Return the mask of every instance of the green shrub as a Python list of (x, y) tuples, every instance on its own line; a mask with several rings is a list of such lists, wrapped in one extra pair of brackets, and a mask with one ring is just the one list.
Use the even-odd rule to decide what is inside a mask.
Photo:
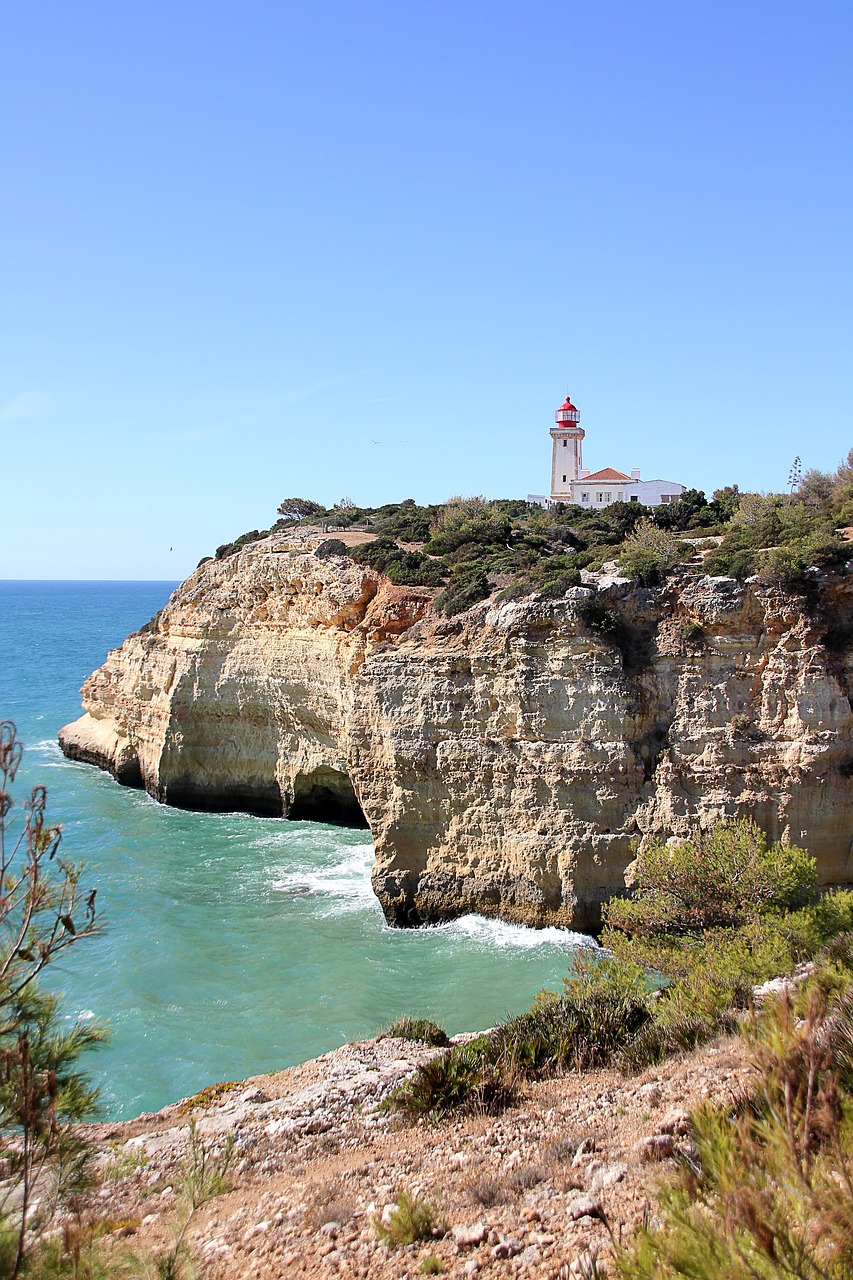
[(374, 521), (377, 532), (408, 542), (425, 542), (429, 537), (431, 525), (435, 519), (439, 508), (435, 506), (425, 507), (419, 506), (410, 498), (399, 504), (391, 504), (375, 512)]
[(712, 1038), (723, 1030), (732, 1030), (736, 1024), (734, 1016), (726, 1012), (715, 1017), (704, 1016), (698, 1013), (683, 1012), (678, 1015), (665, 1019), (657, 1017), (649, 1021), (632, 1041), (621, 1049), (616, 1059), (623, 1069), (634, 1072), (642, 1071), (676, 1054), (690, 1050)]
[(766, 585), (775, 586), (785, 591), (801, 594), (807, 589), (808, 581), (804, 571), (806, 567), (804, 557), (791, 547), (774, 547), (762, 553), (759, 561), (758, 576), (759, 580)]
[(798, 964), (817, 955), (833, 939), (853, 928), (853, 892), (839, 890), (816, 897), (813, 862), (804, 851), (778, 846), (770, 849), (752, 824), (723, 824), (707, 835), (674, 849), (655, 847), (649, 861), (638, 865), (638, 898), (608, 903), (602, 940), (619, 962), (637, 965), (660, 974), (665, 982), (653, 1007), (654, 1018), (623, 1051), (620, 1058), (626, 1067), (643, 1067), (669, 1053), (696, 1044), (734, 1026), (737, 1013), (751, 1006), (754, 985), (792, 971)]
[(681, 625), (680, 630), (682, 637), (686, 643), (693, 645), (700, 645), (704, 639), (705, 635), (703, 627), (698, 622), (692, 621), (687, 621)]
[(437, 1215), (434, 1206), (425, 1200), (413, 1197), (404, 1192), (398, 1196), (396, 1207), (384, 1221), (377, 1217), (375, 1221), (376, 1234), (380, 1242), (392, 1247), (404, 1247), (442, 1232), (437, 1223)]
[(685, 546), (667, 530), (651, 519), (644, 519), (639, 522), (634, 530), (624, 541), (619, 560), (622, 571), (646, 586), (658, 585), (665, 578), (666, 574), (684, 558)]
[(691, 934), (714, 928), (736, 926), (770, 911), (791, 910), (815, 897), (816, 863), (803, 849), (778, 843), (768, 848), (766, 838), (754, 821), (721, 821), (712, 829), (674, 846), (658, 840), (636, 858), (634, 896), (610, 901), (603, 912), (609, 928), (636, 938)]
[(716, 521), (717, 517), (716, 511), (707, 502), (703, 491), (694, 489), (683, 492), (677, 501), (667, 504), (663, 504), (653, 509), (653, 519), (660, 528), (668, 530), (685, 531), (689, 529), (701, 528)]
[(405, 1112), (412, 1117), (427, 1116), (438, 1119), (457, 1109), (491, 1112), (501, 1110), (515, 1098), (514, 1084), (497, 1061), (490, 1037), (483, 1035), (465, 1045), (455, 1047), (418, 1068), (416, 1072), (385, 1099), (381, 1109)]
[(489, 596), (491, 590), (487, 573), (479, 566), (463, 566), (454, 570), (449, 583), (435, 598), (434, 605), (437, 610), (448, 616), (453, 616), (467, 610), (481, 600)]
[(400, 556), (391, 562), (385, 572), (394, 585), (406, 585), (432, 587), (441, 586), (446, 576), (442, 565), (419, 552), (403, 552)]
[(827, 998), (835, 998), (853, 983), (853, 930), (849, 929), (829, 938), (821, 949), (814, 955), (814, 967), (811, 975), (802, 986), (798, 995), (799, 1012), (804, 1013), (803, 1002), (808, 1002), (815, 987), (819, 989)]
[(491, 1049), (497, 1060), (528, 1078), (567, 1069), (585, 1070), (604, 1065), (650, 1020), (653, 996), (646, 972), (635, 964), (618, 962), (601, 954), (579, 952), (575, 958), (572, 973), (565, 979), (563, 996), (543, 999), (541, 994), (530, 1011), (508, 1021), (493, 1032)]
[(314, 556), (319, 559), (325, 559), (336, 556), (343, 556), (347, 555), (347, 545), (340, 539), (331, 538), (323, 541), (314, 549)]
[(635, 580), (642, 586), (650, 587), (660, 585), (666, 574), (666, 570), (657, 552), (647, 547), (633, 547), (625, 546), (621, 553), (619, 563), (620, 570), (627, 576)]
[(758, 568), (759, 558), (756, 550), (730, 546), (725, 539), (723, 544), (708, 553), (703, 562), (703, 571), (710, 576), (732, 577), (741, 581), (755, 574)]
[(245, 547), (258, 541), (268, 536), (269, 530), (260, 531), (255, 529), (241, 535), (232, 542), (218, 546), (215, 553), (215, 560), (220, 561), (236, 553)]
[(564, 982), (564, 995), (542, 991), (530, 1011), (508, 1020), (493, 1031), (426, 1063), (385, 1100), (384, 1109), (402, 1111), (415, 1118), (426, 1115), (439, 1119), (457, 1109), (491, 1112), (502, 1110), (515, 1099), (518, 1082), (569, 1069), (586, 1069), (608, 1064), (651, 1018), (655, 997), (645, 971), (635, 965), (618, 962), (598, 952), (587, 954), (581, 951), (575, 958), (573, 972)]
[(622, 1052), (624, 1066), (642, 1067), (677, 1049), (688, 1047), (734, 1026), (737, 1011), (750, 1007), (755, 984), (792, 971), (798, 963), (817, 954), (829, 939), (853, 925), (853, 894), (846, 891), (816, 896), (814, 862), (805, 851), (784, 845), (769, 846), (754, 823), (722, 821), (712, 830), (674, 847), (658, 842), (636, 860), (636, 897), (611, 901), (606, 907), (602, 941), (618, 962), (637, 965), (660, 974), (664, 983), (654, 1005), (653, 1019)]
[(443, 582), (445, 574), (442, 565), (421, 552), (402, 550), (393, 538), (382, 536), (370, 542), (359, 544), (351, 548), (349, 553), (357, 563), (365, 564), (384, 574), (396, 585), (438, 586)]
[(510, 585), (504, 588), (498, 593), (497, 598), (498, 602), (505, 603), (520, 600), (530, 595), (536, 588), (535, 582), (529, 575), (525, 575)]
[(435, 1254), (429, 1254), (422, 1260), (420, 1268), (420, 1273), (426, 1275), (438, 1275), (443, 1273), (445, 1269), (444, 1263)]
[(619, 632), (621, 623), (619, 616), (613, 608), (603, 604), (594, 597), (581, 602), (577, 610), (579, 618), (588, 629), (604, 638), (613, 639)]
[(390, 1037), (426, 1043), (433, 1046), (442, 1047), (447, 1046), (450, 1042), (446, 1032), (434, 1021), (427, 1019), (403, 1016), (391, 1023), (383, 1034)]
[(542, 585), (538, 588), (543, 599), (558, 599), (564, 597), (568, 590), (581, 585), (581, 576), (578, 569), (568, 569), (560, 570), (552, 576), (547, 573), (547, 561), (540, 576)]

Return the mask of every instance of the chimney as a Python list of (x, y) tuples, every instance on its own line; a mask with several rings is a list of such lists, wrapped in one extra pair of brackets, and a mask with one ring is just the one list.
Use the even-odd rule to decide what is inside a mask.
[(639, 468), (631, 468), (631, 476), (632, 480), (639, 481), (641, 473)]

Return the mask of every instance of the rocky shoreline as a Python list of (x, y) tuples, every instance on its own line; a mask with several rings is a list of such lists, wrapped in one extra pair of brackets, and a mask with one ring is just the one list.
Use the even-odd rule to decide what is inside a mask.
[(373, 886), (388, 921), (402, 926), (444, 920), (472, 911), (529, 925), (595, 930), (603, 901), (626, 888), (635, 845), (708, 827), (722, 817), (752, 816), (772, 840), (786, 838), (811, 850), (823, 884), (853, 882), (853, 845), (846, 817), (853, 795), (853, 577), (822, 578), (810, 600), (758, 582), (675, 574), (662, 588), (642, 589), (623, 578), (587, 574), (589, 585), (570, 588), (562, 599), (487, 600), (450, 619), (434, 613), (430, 589), (398, 586), (344, 555), (316, 556), (319, 535), (274, 534), (194, 571), (152, 623), (127, 639), (83, 685), (84, 714), (59, 735), (66, 756), (98, 765), (168, 804), (366, 822), (375, 844)]
[[(180, 1224), (182, 1164), (186, 1159), (190, 1120), (212, 1156), (233, 1142), (235, 1161), (228, 1188), (197, 1211), (186, 1233), (186, 1246), (209, 1280), (266, 1280), (286, 1276), (413, 1279), (432, 1258), (449, 1278), (482, 1275), (556, 1278), (592, 1275), (593, 1260), (604, 1275), (613, 1240), (625, 1239), (631, 1228), (654, 1213), (656, 1180), (691, 1150), (690, 1111), (702, 1101), (731, 1099), (749, 1080), (740, 1040), (728, 1037), (629, 1078), (610, 1069), (528, 1084), (519, 1103), (498, 1116), (472, 1115), (414, 1123), (376, 1109), (384, 1097), (420, 1065), (442, 1051), (415, 1042), (381, 1037), (350, 1045), (282, 1073), (209, 1088), (198, 1095), (130, 1122), (87, 1126), (99, 1156), (98, 1212), (105, 1224), (108, 1252), (158, 1256), (171, 1248)], [(387, 1219), (402, 1192), (431, 1206), (436, 1220), (432, 1237), (397, 1249), (379, 1241), (376, 1225)]]

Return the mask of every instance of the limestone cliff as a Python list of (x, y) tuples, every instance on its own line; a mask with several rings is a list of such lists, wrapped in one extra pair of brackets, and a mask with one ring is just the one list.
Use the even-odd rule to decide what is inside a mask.
[(309, 541), (278, 535), (195, 570), (149, 627), (129, 637), (83, 685), (84, 715), (59, 736), (66, 755), (97, 764), (169, 804), (307, 817), (365, 818), (375, 841), (374, 887), (388, 919), (401, 925), (442, 919), (473, 910), (531, 924), (595, 925), (601, 901), (625, 886), (633, 839), (683, 834), (722, 815), (753, 815), (773, 838), (784, 836), (814, 852), (823, 882), (853, 881), (853, 848), (847, 807), (853, 794), (853, 718), (848, 690), (853, 664), (853, 578), (824, 582), (811, 602), (759, 584), (686, 576), (659, 589), (639, 589), (619, 580), (570, 591), (565, 599), (486, 602), (451, 620), (434, 615), (428, 590), (397, 587), (346, 557), (317, 558)]

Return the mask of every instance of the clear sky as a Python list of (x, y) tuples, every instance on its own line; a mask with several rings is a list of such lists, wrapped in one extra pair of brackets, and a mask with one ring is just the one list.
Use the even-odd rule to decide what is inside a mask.
[(525, 0), (311, 0), (147, 0), (143, 3), (28, 0), (5, 8), (0, 103), (2, 124), (0, 434), (4, 527), (0, 577), (180, 578), (219, 543), (272, 521), (281, 498), (439, 501), (456, 492), (518, 497), (548, 488), (552, 415), (568, 386), (582, 413), (587, 467), (615, 466), (700, 487), (783, 488), (792, 459), (829, 470), (852, 445), (853, 7), (849, 0)]

